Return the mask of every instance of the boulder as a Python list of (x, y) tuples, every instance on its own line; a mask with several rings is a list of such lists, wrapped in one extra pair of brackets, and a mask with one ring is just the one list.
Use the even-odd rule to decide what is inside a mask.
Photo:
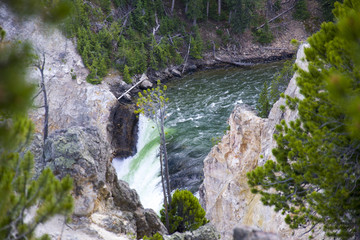
[(197, 70), (197, 66), (194, 64), (192, 64), (187, 67), (188, 71), (196, 71)]
[(138, 86), (142, 89), (145, 89), (153, 87), (153, 85), (149, 80), (149, 79), (146, 74), (142, 74), (142, 75), (139, 80), (140, 82), (141, 80), (140, 86)]
[(166, 68), (164, 71), (164, 74), (166, 78), (170, 78), (174, 76), (172, 74), (169, 69), (170, 68)]
[(181, 72), (174, 68), (174, 69), (171, 70), (172, 75), (174, 75), (176, 77), (181, 77), (182, 76)]
[(234, 229), (233, 236), (233, 240), (281, 240), (281, 238), (277, 235), (273, 233), (263, 232), (258, 230), (254, 228), (243, 226), (239, 226)]

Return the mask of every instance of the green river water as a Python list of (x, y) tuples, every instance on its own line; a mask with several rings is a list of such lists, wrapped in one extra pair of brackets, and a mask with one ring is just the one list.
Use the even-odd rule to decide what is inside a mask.
[[(203, 179), (203, 161), (216, 140), (222, 136), (227, 128), (227, 120), (236, 104), (245, 104), (254, 109), (260, 92), (265, 81), (270, 81), (282, 67), (282, 62), (273, 64), (261, 65), (247, 69), (234, 68), (210, 70), (193, 73), (181, 79), (174, 79), (167, 83), (168, 88), (167, 95), (169, 99), (166, 123), (166, 127), (169, 134), (167, 146), (169, 158), (170, 177), (172, 189), (179, 188), (188, 189), (196, 193)], [(160, 169), (158, 155), (159, 144), (158, 139), (158, 133), (151, 122), (141, 115), (139, 122), (139, 128), (137, 148), (137, 155), (124, 159), (114, 159), (113, 163), (120, 178), (127, 181), (131, 188), (137, 189), (142, 203), (146, 208), (152, 208), (158, 212), (161, 206), (162, 196), (159, 173)]]

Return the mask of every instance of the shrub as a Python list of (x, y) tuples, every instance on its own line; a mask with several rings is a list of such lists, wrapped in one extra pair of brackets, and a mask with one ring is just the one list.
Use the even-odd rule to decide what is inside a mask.
[(260, 43), (261, 44), (267, 44), (272, 42), (273, 38), (274, 38), (272, 33), (269, 28), (268, 23), (266, 23), (264, 27), (261, 29), (256, 30), (253, 34), (256, 41)]
[(131, 75), (130, 77), (129, 69), (127, 65), (125, 65), (123, 72), (123, 79), (126, 83), (131, 84), (132, 82)]
[(155, 234), (151, 237), (147, 237), (146, 234), (143, 238), (143, 240), (163, 240), (163, 238), (161, 234), (157, 233)]
[[(169, 233), (191, 231), (198, 229), (201, 225), (202, 226), (209, 222), (205, 217), (205, 210), (201, 206), (198, 200), (190, 191), (186, 190), (176, 190), (172, 198), (170, 206), (171, 206), (171, 210), (169, 212), (169, 222), (170, 226)], [(165, 209), (160, 210), (161, 217), (161, 221), (165, 224)]]

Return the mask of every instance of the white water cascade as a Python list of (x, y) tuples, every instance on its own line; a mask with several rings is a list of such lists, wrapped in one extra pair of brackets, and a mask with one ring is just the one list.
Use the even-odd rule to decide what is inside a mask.
[(123, 159), (116, 158), (112, 161), (117, 173), (118, 178), (128, 182), (131, 188), (136, 190), (140, 197), (141, 202), (145, 208), (152, 208), (158, 215), (162, 206), (163, 198), (160, 173), (160, 161), (158, 156), (159, 148), (159, 136), (154, 123), (149, 119), (142, 115), (140, 115), (139, 120), (138, 138), (137, 147), (137, 153), (133, 156)]

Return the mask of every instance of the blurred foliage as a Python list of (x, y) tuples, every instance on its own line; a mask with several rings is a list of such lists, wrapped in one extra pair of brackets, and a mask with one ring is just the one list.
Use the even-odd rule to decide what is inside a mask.
[[(1, 27), (0, 56), (0, 179), (0, 230), (0, 239), (50, 239), (46, 234), (37, 238), (34, 233), (37, 226), (58, 213), (67, 216), (72, 213), (73, 200), (70, 194), (72, 187), (72, 180), (67, 176), (60, 181), (56, 179), (50, 169), (46, 169), (41, 172), (37, 179), (34, 178), (34, 168), (33, 155), (25, 150), (32, 138), (34, 126), (27, 116), (27, 111), (30, 106), (34, 87), (26, 81), (27, 69), (33, 57), (30, 45), (26, 43), (4, 41), (6, 36), (5, 32)], [(12, 10), (21, 16), (36, 14), (42, 16), (44, 20), (53, 23), (65, 17), (69, 8), (65, 1), (25, 1), (13, 0), (5, 1)], [(34, 208), (35, 212), (32, 217), (28, 217), (29, 211)]]

